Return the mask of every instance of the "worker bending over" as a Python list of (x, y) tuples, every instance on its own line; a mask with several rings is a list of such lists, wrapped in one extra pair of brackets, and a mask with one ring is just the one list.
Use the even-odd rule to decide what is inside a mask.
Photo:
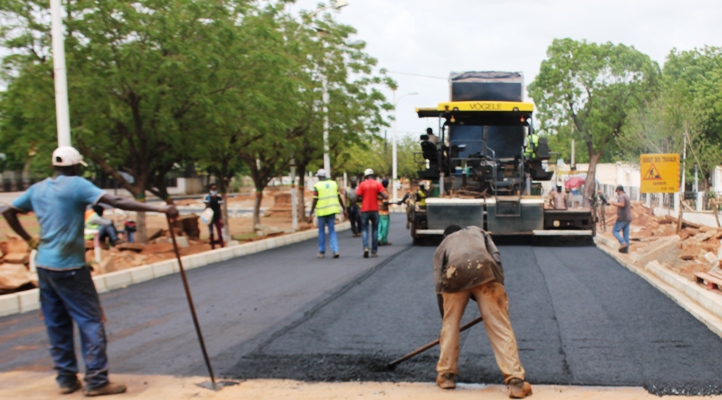
[(525, 372), (520, 363), (516, 339), (510, 323), (508, 308), (508, 299), (503, 285), (504, 276), (499, 252), (489, 235), (482, 229), (472, 226), (463, 229), (457, 225), (449, 225), (444, 232), (444, 239), (434, 254), (434, 274), (437, 294), (439, 298), (443, 321), (440, 337), (440, 356), (437, 366), (437, 385), (443, 389), (455, 389), (455, 376), (459, 374), (458, 367), (460, 323), (469, 299), (473, 296), (477, 303), (498, 365), (503, 375), (505, 384), (510, 386), (510, 398), (524, 398), (532, 394), (531, 385), (525, 381)]

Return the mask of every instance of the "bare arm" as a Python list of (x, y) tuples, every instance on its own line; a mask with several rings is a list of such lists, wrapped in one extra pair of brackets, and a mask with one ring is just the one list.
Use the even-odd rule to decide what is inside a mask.
[(12, 230), (22, 238), (26, 242), (31, 240), (32, 238), (27, 232), (21, 224), (18, 218), (18, 214), (25, 214), (17, 209), (11, 207), (7, 207), (2, 213)]
[(157, 212), (166, 214), (171, 218), (175, 218), (178, 216), (178, 212), (174, 205), (170, 205), (166, 204), (161, 206), (157, 206), (140, 202), (130, 199), (112, 196), (107, 193), (100, 198), (99, 202), (124, 210), (130, 211), (151, 212)]
[(314, 198), (312, 202), (311, 211), (310, 209), (309, 218), (308, 220), (310, 224), (313, 220), (313, 215), (318, 199), (319, 198)]
[(623, 208), (625, 206), (625, 202), (621, 201), (623, 202), (610, 202), (609, 204), (613, 206), (620, 207), (618, 208)]

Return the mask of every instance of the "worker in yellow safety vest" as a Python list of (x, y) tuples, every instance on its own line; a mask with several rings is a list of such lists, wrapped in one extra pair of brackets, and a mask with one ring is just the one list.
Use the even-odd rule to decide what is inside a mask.
[(416, 193), (416, 202), (419, 207), (424, 208), (426, 207), (426, 201), (427, 193), (424, 184), (420, 184), (418, 189)]
[(538, 145), (539, 137), (536, 133), (532, 131), (528, 136), (526, 145), (524, 153), (525, 157), (530, 158), (536, 158), (536, 150)]
[(320, 180), (314, 185), (314, 195), (308, 223), (312, 223), (314, 209), (318, 220), (318, 245), (319, 247), (318, 258), (324, 258), (326, 241), (325, 236), (325, 226), (328, 225), (328, 231), (330, 246), (333, 253), (333, 258), (339, 258), (338, 240), (335, 230), (335, 222), (336, 214), (342, 212), (347, 216), (344, 205), (338, 190), (338, 186), (336, 182), (332, 180), (327, 180), (325, 169), (319, 169), (316, 175)]

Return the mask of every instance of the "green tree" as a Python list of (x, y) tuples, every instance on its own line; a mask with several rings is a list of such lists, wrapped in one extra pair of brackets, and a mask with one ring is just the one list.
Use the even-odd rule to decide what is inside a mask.
[[(66, 48), (72, 136), (79, 150), (138, 199), (143, 201), (147, 189), (165, 200), (168, 196), (163, 178), (178, 164), (192, 161), (188, 149), (205, 142), (204, 128), (192, 114), (201, 105), (211, 103), (234, 83), (218, 80), (216, 66), (227, 60), (226, 45), (232, 40), (236, 22), (248, 5), (242, 1), (213, 2), (176, 0), (141, 0), (135, 1), (109, 0), (101, 2), (69, 2), (66, 6)], [(28, 139), (15, 141), (18, 147), (32, 147), (34, 143), (54, 143), (54, 113), (48, 112), (37, 122), (28, 122), (28, 116), (53, 109), (52, 61), (49, 46), (49, 17), (46, 2), (9, 0), (0, 3), (4, 19), (12, 22), (2, 32), (2, 44), (14, 53), (4, 59), (4, 70), (11, 83), (3, 97), (2, 126), (12, 125), (12, 134), (29, 134)], [(138, 241), (145, 240), (145, 216), (138, 214)], [(128, 181), (120, 172), (127, 172), (134, 178)]]
[[(698, 164), (703, 171), (711, 171), (722, 156), (722, 121), (722, 93), (719, 89), (722, 85), (722, 47), (707, 47), (685, 51), (671, 50), (664, 66), (662, 76), (664, 108), (669, 136), (675, 138), (677, 153), (682, 151), (682, 134), (686, 134), (688, 141), (688, 153), (694, 161), (686, 164), (690, 166)], [(690, 168), (687, 173), (692, 174)]]
[(616, 146), (615, 140), (620, 137), (630, 112), (645, 100), (653, 97), (658, 89), (659, 66), (646, 55), (631, 47), (609, 43), (599, 44), (569, 39), (555, 39), (547, 50), (547, 59), (542, 62), (540, 72), (529, 87), (529, 93), (536, 103), (542, 130), (549, 134), (566, 129), (570, 136), (584, 143), (589, 157), (589, 169), (586, 180), (586, 198), (591, 197), (594, 189), (594, 182), (597, 163)]
[[(319, 167), (323, 165), (323, 147), (324, 115), (328, 116), (329, 153), (332, 161), (331, 172), (336, 176), (348, 171), (344, 168), (346, 161), (355, 157), (354, 148), (372, 138), (384, 126), (389, 126), (384, 114), (392, 108), (380, 90), (395, 86), (394, 81), (387, 77), (384, 70), (374, 71), (378, 61), (365, 52), (365, 43), (361, 41), (349, 41), (356, 32), (353, 27), (337, 23), (328, 14), (314, 21), (308, 19), (311, 14), (302, 12), (301, 21), (289, 21), (287, 28), (288, 48), (297, 58), (301, 70), (307, 72), (303, 76), (304, 84), (296, 97), (303, 109), (294, 125), (294, 131), (299, 133), (293, 142), (293, 153), (299, 176), (303, 177), (310, 167)], [(300, 218), (305, 210), (304, 182), (302, 178), (299, 183), (298, 209)], [(323, 79), (327, 84), (328, 97), (327, 114), (323, 113)]]

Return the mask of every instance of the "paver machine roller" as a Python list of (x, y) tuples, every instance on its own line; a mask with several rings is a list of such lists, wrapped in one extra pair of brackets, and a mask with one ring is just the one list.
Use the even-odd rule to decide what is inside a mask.
[(547, 170), (554, 153), (550, 151), (546, 138), (535, 135), (532, 120), (534, 104), (523, 101), (524, 92), (523, 75), (518, 72), (465, 72), (450, 74), (451, 101), (439, 103), (435, 108), (416, 108), (419, 118), (436, 118), (438, 122), (437, 135), (431, 134), (421, 135), (421, 152), (415, 153), (415, 160), (420, 167), (417, 172), (419, 180), (430, 184), (424, 206), (420, 206), (418, 201), (409, 203), (407, 211), (408, 225), (415, 243), (429, 236), (441, 235), (446, 226), (453, 224), (464, 226), (476, 225), (495, 235), (573, 235), (590, 236), (594, 234), (594, 224), (590, 208), (577, 207), (560, 210), (545, 204), (542, 182), (551, 180), (555, 172)]

